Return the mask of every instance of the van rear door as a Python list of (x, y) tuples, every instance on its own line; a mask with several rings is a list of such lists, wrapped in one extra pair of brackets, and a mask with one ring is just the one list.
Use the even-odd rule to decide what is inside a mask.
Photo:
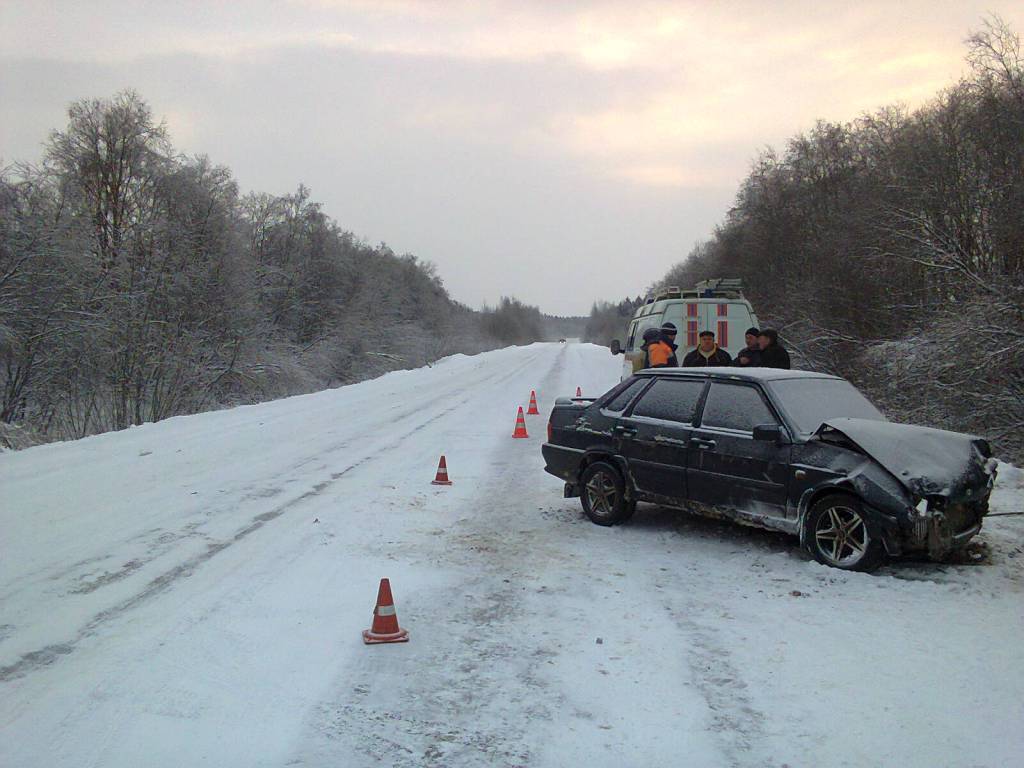
[(715, 333), (717, 344), (728, 352), (734, 358), (745, 346), (745, 331), (750, 327), (756, 325), (756, 317), (751, 312), (747, 302), (721, 299), (723, 300), (709, 300), (701, 306), (703, 314), (701, 329), (707, 328)]

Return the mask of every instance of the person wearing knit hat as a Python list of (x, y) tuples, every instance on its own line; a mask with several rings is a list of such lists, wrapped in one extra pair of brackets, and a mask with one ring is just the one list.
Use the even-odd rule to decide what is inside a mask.
[(667, 367), (678, 367), (679, 365), (676, 353), (678, 346), (675, 342), (677, 334), (677, 328), (672, 322), (665, 322), (661, 327), (661, 339), (670, 347), (672, 351), (667, 363)]
[(649, 344), (647, 352), (649, 368), (655, 368), (674, 367), (677, 365), (673, 346), (667, 339), (663, 328), (656, 330), (657, 334), (656, 338)]
[(746, 329), (745, 336), (746, 347), (739, 352), (733, 364), (740, 367), (756, 367), (761, 365), (761, 352), (759, 344), (760, 329), (753, 327)]

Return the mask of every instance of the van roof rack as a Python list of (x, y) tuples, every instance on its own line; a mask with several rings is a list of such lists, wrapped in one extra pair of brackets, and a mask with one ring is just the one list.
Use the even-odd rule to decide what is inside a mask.
[(742, 280), (738, 278), (714, 278), (698, 282), (693, 290), (685, 293), (686, 297), (727, 298), (743, 298), (742, 287)]
[(648, 295), (644, 303), (647, 304), (666, 299), (677, 298), (681, 298), (683, 294), (681, 290), (678, 286), (668, 286), (658, 290), (656, 293)]
[(742, 287), (742, 280), (738, 278), (715, 278), (698, 282), (694, 289), (681, 290), (679, 286), (666, 286), (647, 296), (644, 303), (646, 305), (665, 299), (692, 298), (743, 298)]

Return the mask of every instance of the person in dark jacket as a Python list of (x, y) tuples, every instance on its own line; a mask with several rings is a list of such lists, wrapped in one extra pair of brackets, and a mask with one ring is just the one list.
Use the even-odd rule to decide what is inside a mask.
[(678, 367), (679, 364), (676, 352), (679, 346), (675, 343), (677, 333), (677, 328), (672, 322), (665, 322), (661, 328), (661, 338), (672, 350), (668, 360), (667, 367)]
[(784, 369), (791, 369), (790, 357), (787, 351), (778, 341), (778, 332), (773, 329), (767, 328), (760, 331), (759, 342), (761, 349), (761, 356), (760, 365), (764, 367)]
[(715, 336), (713, 332), (706, 330), (699, 334), (699, 345), (684, 357), (683, 367), (729, 366), (732, 362), (732, 358), (726, 351), (719, 348), (715, 342)]
[(761, 352), (759, 342), (760, 329), (751, 326), (745, 333), (746, 348), (742, 350), (734, 361), (734, 366), (745, 367), (756, 367), (761, 365)]

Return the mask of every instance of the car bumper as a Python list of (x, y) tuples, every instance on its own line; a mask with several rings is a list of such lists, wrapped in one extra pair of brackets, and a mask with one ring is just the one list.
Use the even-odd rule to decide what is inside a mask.
[(986, 495), (980, 502), (949, 504), (942, 508), (929, 508), (926, 514), (913, 517), (907, 548), (913, 551), (927, 551), (930, 558), (940, 560), (956, 550), (963, 549), (981, 529), (988, 508)]
[(957, 550), (964, 548), (981, 529), (984, 511), (971, 509), (970, 511), (960, 511), (953, 513), (947, 513), (939, 512), (932, 515), (926, 539), (929, 556), (934, 559), (940, 559)]
[(545, 471), (563, 480), (568, 484), (574, 485), (578, 482), (579, 468), (585, 454), (583, 450), (570, 448), (545, 442), (542, 446), (542, 453), (545, 460)]

